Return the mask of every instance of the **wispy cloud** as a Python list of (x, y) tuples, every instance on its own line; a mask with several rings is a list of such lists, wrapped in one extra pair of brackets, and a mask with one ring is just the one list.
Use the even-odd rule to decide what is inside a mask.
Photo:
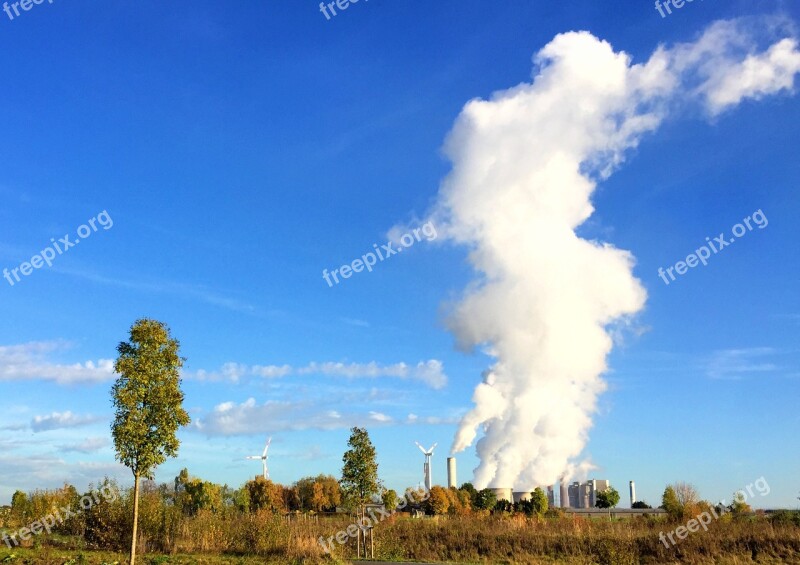
[(108, 359), (70, 364), (59, 364), (48, 360), (48, 356), (58, 351), (68, 349), (70, 344), (63, 341), (46, 341), (44, 342), (31, 342), (19, 345), (0, 346), (0, 381), (23, 380), (30, 380), (53, 381), (59, 384), (86, 383), (95, 383), (107, 381), (113, 378), (113, 361)]
[(25, 430), (29, 427), (27, 423), (19, 423), (15, 424), (11, 424), (0, 426), (0, 431), (20, 431)]
[(260, 434), (267, 430), (275, 431), (312, 429), (329, 430), (369, 424), (386, 424), (385, 420), (379, 416), (374, 418), (371, 414), (341, 413), (336, 410), (327, 409), (314, 402), (308, 401), (268, 401), (260, 405), (253, 397), (242, 403), (227, 402), (217, 405), (207, 417), (199, 419), (195, 425), (196, 429), (209, 435), (243, 435)]
[(179, 297), (192, 299), (215, 306), (242, 313), (255, 313), (255, 308), (251, 305), (242, 301), (221, 294), (204, 286), (163, 280), (150, 282), (114, 278), (87, 271), (82, 271), (59, 268), (53, 270), (59, 273), (88, 280), (95, 283), (120, 287), (142, 292), (174, 295)]
[(405, 424), (416, 424), (439, 425), (454, 425), (459, 423), (465, 412), (463, 409), (449, 416), (429, 416), (421, 417), (413, 413), (408, 414), (405, 420)]
[(62, 458), (51, 455), (39, 455), (25, 456), (17, 454), (10, 456), (0, 453), (0, 469), (2, 469), (2, 483), (0, 483), (0, 499), (10, 500), (12, 494), (16, 489), (28, 490), (33, 484), (38, 488), (56, 488), (61, 486), (66, 482), (75, 485), (79, 491), (87, 487), (90, 482), (96, 484), (105, 476), (124, 481), (128, 480), (130, 476), (130, 471), (120, 464), (114, 463), (81, 461), (76, 463), (69, 462)]
[(740, 380), (753, 374), (759, 374), (775, 372), (780, 368), (768, 359), (778, 353), (775, 349), (766, 347), (758, 348), (731, 349), (715, 351), (708, 360), (706, 366), (706, 372), (707, 376), (714, 379), (729, 380)]
[(91, 424), (101, 420), (101, 417), (89, 415), (79, 415), (75, 414), (70, 411), (64, 412), (54, 412), (48, 415), (40, 416), (35, 416), (31, 422), (30, 427), (36, 433), (58, 429), (73, 428)]
[(307, 449), (299, 453), (290, 453), (283, 456), (287, 458), (293, 458), (306, 461), (316, 461), (326, 459), (331, 456), (330, 454), (323, 452), (322, 448), (318, 445), (312, 445)]
[(347, 324), (359, 327), (363, 327), (366, 328), (370, 327), (369, 322), (362, 320), (358, 319), (346, 318), (341, 318), (341, 321)]
[(373, 361), (368, 363), (312, 362), (305, 366), (296, 368), (289, 365), (247, 365), (231, 362), (225, 364), (217, 371), (200, 370), (193, 372), (186, 372), (184, 376), (201, 380), (238, 382), (245, 377), (280, 378), (292, 375), (318, 375), (351, 379), (378, 378), (394, 378), (421, 382), (434, 389), (443, 389), (448, 381), (442, 362), (434, 359), (420, 362), (415, 365), (409, 365), (402, 362), (391, 365), (383, 365)]
[(363, 412), (353, 411), (344, 411), (338, 406), (334, 407), (326, 400), (320, 399), (297, 401), (268, 401), (260, 404), (252, 397), (241, 403), (225, 402), (218, 405), (205, 417), (198, 418), (193, 425), (194, 429), (210, 436), (261, 435), (267, 430), (271, 432), (312, 429), (327, 430), (350, 428), (354, 426), (376, 426), (426, 424), (452, 424), (458, 421), (457, 417), (450, 418), (420, 417), (412, 415), (406, 418), (397, 418), (385, 413), (373, 410)]
[(111, 443), (109, 439), (105, 437), (90, 437), (82, 442), (75, 444), (68, 444), (60, 446), (60, 450), (64, 452), (75, 452), (87, 454), (96, 452), (106, 447), (110, 446)]

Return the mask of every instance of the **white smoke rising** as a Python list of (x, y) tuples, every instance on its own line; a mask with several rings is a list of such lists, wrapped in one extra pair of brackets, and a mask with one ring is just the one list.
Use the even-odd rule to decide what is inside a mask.
[[(654, 132), (669, 112), (686, 103), (700, 103), (712, 117), (743, 100), (791, 89), (800, 64), (796, 40), (785, 37), (760, 50), (752, 22), (730, 21), (713, 23), (696, 42), (656, 50), (647, 62), (633, 65), (629, 56), (585, 31), (558, 35), (536, 55), (534, 80), (494, 94), (490, 100), (473, 100), (464, 107), (444, 147), (454, 167), (443, 183), (431, 217), (443, 237), (470, 248), (470, 261), (479, 275), (449, 316), (449, 325), (462, 347), (483, 346), (496, 361), (473, 392), (474, 408), (463, 418), (451, 449), (455, 454), (473, 444), (480, 427), (484, 434), (476, 446), (480, 462), (473, 479), (476, 487), (496, 486), (529, 489), (587, 469), (590, 464), (578, 460), (586, 444), (598, 396), (605, 388), (606, 359), (613, 345), (608, 326), (627, 319), (643, 309), (647, 293), (632, 273), (634, 256), (608, 243), (580, 239), (575, 230), (593, 214), (591, 199), (597, 181), (609, 176), (645, 133)], [(782, 26), (769, 25), (769, 34)]]

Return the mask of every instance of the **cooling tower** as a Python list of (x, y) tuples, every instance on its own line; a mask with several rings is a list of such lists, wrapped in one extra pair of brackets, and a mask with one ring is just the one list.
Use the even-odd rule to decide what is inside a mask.
[[(531, 493), (526, 491), (517, 491), (513, 493), (513, 502), (516, 503), (523, 501), (527, 501), (531, 499)], [(498, 498), (499, 500), (499, 495)]]
[(457, 478), (456, 459), (453, 457), (447, 457), (447, 482), (448, 488), (457, 488)]
[(513, 497), (512, 488), (494, 488), (490, 487), (490, 489), (495, 495), (497, 500), (505, 500), (509, 502), (513, 502)]
[(566, 481), (562, 479), (560, 482), (560, 505), (562, 508), (566, 508), (570, 506), (569, 502), (568, 487)]

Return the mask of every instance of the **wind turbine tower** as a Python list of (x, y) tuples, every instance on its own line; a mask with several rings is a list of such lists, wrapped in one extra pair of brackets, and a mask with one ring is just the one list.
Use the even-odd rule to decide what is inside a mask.
[(271, 441), (271, 436), (267, 441), (262, 455), (249, 456), (245, 459), (252, 460), (261, 460), (263, 468), (263, 476), (265, 479), (269, 479), (269, 476), (267, 464), (268, 455), (267, 454)]
[(435, 448), (439, 443), (435, 443), (429, 448), (431, 449), (426, 450), (417, 442), (415, 442), (419, 449), (425, 456), (424, 470), (425, 484), (426, 491), (430, 491), (432, 486), (432, 472), (431, 461)]

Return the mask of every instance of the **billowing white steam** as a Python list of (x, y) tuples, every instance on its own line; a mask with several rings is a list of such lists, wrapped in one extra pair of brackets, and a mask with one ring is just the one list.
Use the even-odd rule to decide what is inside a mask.
[[(712, 116), (744, 100), (791, 89), (800, 64), (796, 40), (787, 38), (765, 47), (748, 31), (759, 27), (752, 20), (719, 22), (709, 27), (697, 42), (659, 49), (644, 64), (632, 64), (630, 57), (584, 31), (559, 35), (537, 54), (535, 80), (495, 94), (490, 101), (474, 100), (466, 104), (447, 141), (446, 151), (454, 166), (442, 185), (432, 217), (444, 237), (471, 248), (470, 261), (480, 275), (454, 309), (448, 323), (462, 347), (481, 345), (497, 360), (474, 391), (474, 408), (464, 417), (451, 449), (457, 453), (472, 444), (481, 425), (485, 436), (476, 444), (480, 462), (474, 478), (476, 487), (495, 486), (525, 488), (551, 483), (585, 464), (577, 461), (586, 443), (598, 395), (606, 388), (602, 378), (612, 343), (607, 326), (636, 314), (645, 304), (646, 292), (632, 273), (634, 257), (608, 243), (580, 239), (574, 231), (594, 213), (590, 198), (597, 184), (623, 162), (625, 151), (635, 146), (644, 134), (654, 131), (670, 111), (686, 102), (701, 103)], [(762, 26), (775, 36), (786, 24), (773, 20)]]

